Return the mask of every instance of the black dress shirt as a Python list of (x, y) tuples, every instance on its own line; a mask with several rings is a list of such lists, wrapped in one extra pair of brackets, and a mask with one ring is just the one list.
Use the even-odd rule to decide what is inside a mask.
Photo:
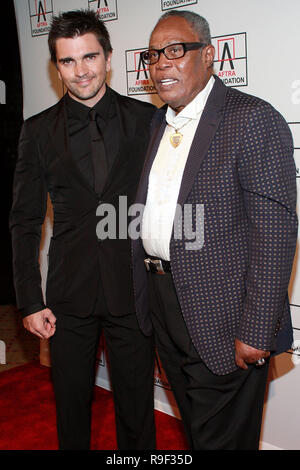
[[(92, 186), (94, 181), (93, 169), (90, 145), (89, 122), (89, 113), (91, 108), (73, 99), (67, 94), (67, 102), (68, 128), (70, 141), (71, 153), (78, 167), (81, 172)], [(115, 160), (119, 147), (119, 137), (118, 120), (111, 90), (107, 87), (104, 95), (97, 103), (94, 107), (99, 117), (98, 122), (100, 126), (105, 146), (107, 163), (108, 170), (110, 170)]]

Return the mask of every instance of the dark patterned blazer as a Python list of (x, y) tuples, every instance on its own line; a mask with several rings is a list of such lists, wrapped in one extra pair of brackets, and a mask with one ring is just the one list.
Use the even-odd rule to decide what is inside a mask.
[[(187, 250), (185, 236), (180, 239), (174, 236), (174, 227), (170, 243), (170, 260), (173, 279), (185, 322), (194, 345), (202, 359), (210, 370), (219, 375), (236, 370), (234, 341), (236, 337), (253, 347), (279, 353), (289, 348), (292, 341), (292, 330), (287, 290), (294, 256), (297, 236), (296, 193), (296, 174), (293, 156), (293, 143), (289, 128), (282, 116), (269, 103), (226, 86), (215, 76), (215, 82), (200, 120), (188, 157), (182, 180), (178, 201), (180, 205), (193, 204), (193, 230), (196, 229), (196, 205), (204, 205), (204, 242), (202, 248), (197, 250)], [(143, 331), (149, 335), (151, 329), (146, 271), (143, 264), (144, 252), (141, 239), (132, 241), (135, 297), (138, 320)], [(166, 125), (165, 116), (166, 109), (161, 108), (156, 114), (152, 136), (136, 199), (137, 203), (146, 203), (148, 176)]]
[(117, 222), (119, 218), (119, 195), (126, 196), (128, 206), (134, 202), (139, 178), (143, 167), (149, 136), (150, 123), (156, 108), (150, 104), (128, 97), (123, 96), (111, 90), (118, 119), (118, 127), (115, 131), (119, 138), (119, 149), (101, 195), (97, 194), (88, 180), (84, 177), (71, 154), (68, 133), (65, 97), (53, 106), (26, 120), (20, 136), (19, 152), (14, 181), (14, 196), (10, 219), (13, 249), (14, 278), (18, 307), (26, 311), (37, 305), (38, 309), (43, 308), (44, 297), (41, 287), (41, 278), (39, 266), (39, 254), (41, 231), (47, 205), (47, 193), (49, 193), (53, 207), (54, 219), (53, 234), (50, 244), (48, 258), (49, 262), (46, 291), (46, 304), (55, 314), (60, 313), (82, 316), (89, 316), (93, 311), (98, 294), (100, 278), (109, 310), (113, 315), (120, 316), (135, 312), (132, 282), (130, 239), (123, 238), (98, 240), (96, 230), (100, 218), (95, 214), (100, 203), (107, 203), (115, 207)]

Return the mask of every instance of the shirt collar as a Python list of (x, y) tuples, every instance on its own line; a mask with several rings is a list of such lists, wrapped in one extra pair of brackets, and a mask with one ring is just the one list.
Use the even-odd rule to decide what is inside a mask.
[[(93, 109), (80, 102), (74, 99), (67, 93), (66, 96), (66, 101), (68, 116), (81, 121), (87, 121), (89, 112)], [(108, 120), (109, 107), (110, 107), (112, 96), (110, 88), (106, 85), (106, 91), (102, 98), (97, 102), (93, 108), (96, 110), (97, 114), (101, 116), (104, 121)]]
[(204, 89), (199, 92), (194, 99), (177, 114), (175, 112), (170, 106), (168, 106), (166, 116), (166, 120), (168, 124), (173, 125), (178, 125), (184, 121), (188, 119), (198, 119), (199, 115), (204, 108), (208, 97), (213, 86), (215, 80), (212, 75), (209, 80)]

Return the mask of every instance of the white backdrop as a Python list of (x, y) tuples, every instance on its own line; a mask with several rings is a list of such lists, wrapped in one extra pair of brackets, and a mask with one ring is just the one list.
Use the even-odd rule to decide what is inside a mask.
[[(179, 8), (189, 9), (202, 15), (209, 21), (216, 51), (215, 72), (229, 86), (237, 86), (242, 91), (256, 95), (272, 103), (283, 115), (289, 124), (294, 137), (295, 159), (299, 179), (300, 149), (300, 63), (298, 57), (300, 46), (299, 20), (300, 16), (300, 0), (229, 0), (225, 2), (218, 0), (14, 0), (19, 38), (22, 68), (24, 105), (24, 119), (56, 103), (64, 91), (57, 77), (55, 69), (48, 59), (47, 36), (51, 17), (61, 11), (85, 8), (96, 9), (106, 24), (110, 33), (113, 47), (112, 69), (108, 82), (117, 92), (161, 106), (161, 102), (155, 92), (147, 70), (143, 70), (138, 60), (140, 51), (147, 47), (149, 36), (154, 25), (164, 10)], [(290, 295), (294, 332), (294, 343), (292, 349), (272, 360), (264, 410), (264, 419), (261, 440), (261, 449), (300, 449), (299, 425), (300, 419), (299, 395), (300, 386), (300, 271), (297, 249), (290, 287)], [(163, 371), (158, 365), (155, 376), (156, 408), (171, 414), (179, 415)], [(49, 206), (49, 215), (45, 222), (41, 256), (41, 268), (44, 287), (47, 271), (47, 254), (51, 228), (51, 206)], [(100, 349), (99, 365), (96, 384), (110, 388), (105, 353)]]

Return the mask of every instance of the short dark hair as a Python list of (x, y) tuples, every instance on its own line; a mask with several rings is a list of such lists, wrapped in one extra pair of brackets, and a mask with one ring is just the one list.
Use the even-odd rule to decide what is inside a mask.
[(200, 42), (204, 42), (207, 46), (211, 44), (211, 37), (209, 24), (205, 18), (194, 12), (186, 10), (170, 10), (163, 14), (159, 19), (156, 25), (157, 25), (162, 21), (169, 17), (176, 16), (184, 18), (188, 22), (192, 28), (198, 35)]
[(112, 48), (108, 31), (104, 23), (96, 12), (89, 10), (75, 10), (61, 13), (59, 15), (52, 18), (51, 26), (48, 38), (48, 44), (50, 53), (51, 61), (55, 63), (57, 62), (56, 55), (56, 40), (60, 38), (72, 38), (89, 33), (94, 33), (98, 41), (103, 48), (105, 57), (107, 59), (109, 53), (112, 52)]

